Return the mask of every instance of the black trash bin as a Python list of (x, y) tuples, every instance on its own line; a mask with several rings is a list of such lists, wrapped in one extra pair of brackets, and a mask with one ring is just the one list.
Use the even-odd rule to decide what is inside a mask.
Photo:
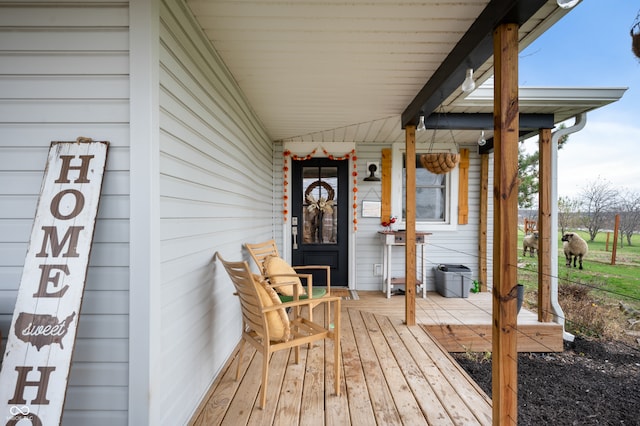
[(467, 266), (452, 264), (440, 264), (435, 267), (435, 277), (436, 289), (441, 296), (448, 297), (460, 297), (465, 298), (469, 297), (469, 293), (472, 281), (471, 278), (471, 270)]

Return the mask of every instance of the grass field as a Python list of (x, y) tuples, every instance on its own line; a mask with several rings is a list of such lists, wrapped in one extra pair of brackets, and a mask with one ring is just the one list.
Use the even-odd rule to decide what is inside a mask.
[[(583, 261), (584, 270), (567, 267), (562, 248), (562, 243), (558, 236), (558, 285), (559, 299), (567, 320), (567, 330), (583, 334), (614, 338), (618, 338), (623, 334), (628, 319), (620, 309), (620, 303), (640, 311), (640, 236), (636, 236), (636, 241), (632, 240), (636, 245), (620, 247), (618, 243), (615, 265), (611, 265), (613, 236), (610, 236), (609, 251), (606, 250), (607, 233), (599, 233), (594, 242), (589, 242), (587, 233), (577, 232), (588, 242), (589, 252)], [(518, 282), (525, 284), (526, 292), (525, 299), (529, 308), (536, 308), (537, 298), (537, 257), (523, 257), (520, 248), (518, 267)], [(523, 232), (519, 237), (519, 247), (522, 247)]]

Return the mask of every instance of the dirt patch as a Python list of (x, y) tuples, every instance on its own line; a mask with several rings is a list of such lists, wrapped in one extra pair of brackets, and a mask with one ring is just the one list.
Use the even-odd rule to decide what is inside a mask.
[[(518, 359), (518, 423), (522, 425), (640, 425), (640, 350), (625, 343), (582, 338), (577, 337), (574, 342), (566, 343), (563, 353), (520, 353)], [(491, 397), (491, 357), (487, 354), (469, 354), (459, 353), (452, 355), (483, 389)]]

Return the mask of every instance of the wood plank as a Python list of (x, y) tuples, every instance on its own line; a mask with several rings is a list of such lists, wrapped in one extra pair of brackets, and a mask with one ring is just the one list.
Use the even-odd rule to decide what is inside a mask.
[[(427, 420), (428, 416), (438, 412), (433, 406), (438, 406), (437, 399), (426, 399), (428, 407), (419, 404), (414, 395), (420, 395), (420, 401), (426, 395), (431, 397), (426, 380), (415, 367), (415, 363), (406, 357), (407, 353), (405, 349), (399, 350), (401, 341), (394, 329), (390, 326), (388, 317), (380, 316), (363, 312), (362, 317), (369, 326), (372, 341), (379, 358), (381, 367), (385, 375), (403, 423), (415, 425), (428, 424)], [(414, 389), (414, 385), (422, 380), (416, 387), (419, 392), (411, 393), (402, 392), (403, 389), (410, 388)], [(439, 417), (445, 418), (437, 414), (431, 422)], [(413, 379), (411, 384), (409, 379)], [(372, 327), (375, 323), (376, 327)]]
[(563, 335), (563, 328), (561, 324), (547, 322), (534, 325), (528, 325), (518, 326), (517, 349), (518, 352), (561, 352), (564, 350)]
[[(438, 350), (439, 346), (425, 334), (424, 330), (417, 326), (412, 327), (407, 327), (408, 331), (401, 334), (402, 338), (407, 350), (416, 361), (416, 363), (424, 375), (429, 378), (429, 382), (434, 391), (438, 396), (442, 405), (446, 411), (449, 418), (456, 424), (479, 424), (473, 413), (466, 404), (459, 394), (465, 389), (453, 386), (450, 380), (459, 383), (455, 378), (450, 376), (457, 374), (454, 367), (447, 370), (442, 370), (443, 362)], [(432, 350), (436, 347), (436, 351)]]
[(365, 322), (361, 316), (361, 311), (355, 311), (349, 310), (349, 316), (351, 320), (359, 352), (363, 367), (366, 373), (365, 378), (368, 391), (368, 396), (374, 409), (374, 413), (377, 424), (383, 424), (387, 425), (396, 424), (401, 424), (400, 416), (394, 403), (392, 395), (386, 380), (375, 351), (374, 344), (371, 340), (369, 334), (369, 324)]
[[(349, 404), (347, 391), (344, 378), (343, 360), (338, 367), (340, 370), (340, 396), (336, 396), (333, 391), (334, 389), (335, 372), (333, 363), (334, 355), (334, 346), (332, 340), (325, 340), (325, 388), (327, 391), (325, 394), (325, 424), (328, 426), (341, 426), (349, 424)], [(345, 318), (341, 316), (340, 332), (344, 331)], [(341, 350), (345, 350), (343, 346), (345, 339), (343, 334), (341, 334)]]
[(273, 424), (279, 400), (281, 397), (285, 372), (288, 366), (290, 351), (282, 350), (272, 354), (269, 366), (269, 380), (267, 392), (267, 401), (264, 409), (254, 406), (247, 424), (258, 426), (262, 425)]
[(426, 351), (440, 373), (444, 376), (460, 397), (470, 412), (476, 418), (471, 421), (473, 423), (477, 422), (484, 425), (488, 425), (492, 423), (492, 413), (491, 400), (464, 370), (445, 351), (436, 349), (441, 347), (433, 338), (417, 327), (411, 327), (409, 330)]
[[(225, 365), (222, 371), (211, 387), (204, 399), (205, 403), (201, 404), (195, 413), (201, 413), (189, 422), (189, 426), (202, 426), (209, 425), (214, 426), (220, 424), (240, 384), (240, 380), (236, 381), (235, 378), (238, 359), (239, 355), (236, 348), (234, 356), (229, 359)], [(241, 364), (241, 378), (245, 372), (256, 353), (256, 350), (252, 348), (247, 348), (243, 353)]]
[(350, 424), (357, 425), (368, 426), (375, 423), (374, 411), (368, 394), (364, 371), (364, 367), (359, 353), (359, 349), (356, 344), (355, 333), (351, 320), (351, 316), (348, 310), (343, 310), (342, 316), (341, 341), (344, 374), (343, 375), (347, 392), (349, 396), (349, 406)]
[[(332, 394), (331, 388), (325, 389), (324, 366), (325, 368), (324, 346), (324, 342), (317, 342), (310, 348), (304, 350), (307, 352), (306, 363), (306, 367), (304, 371), (304, 382), (302, 390), (302, 398), (300, 410), (300, 424), (312, 426), (317, 425), (319, 426), (324, 425), (324, 407), (325, 395)], [(320, 317), (314, 315), (316, 321), (322, 322)], [(325, 311), (321, 309), (317, 311)]]
[(469, 218), (469, 207), (468, 203), (469, 195), (468, 191), (469, 189), (469, 167), (470, 163), (469, 158), (469, 149), (460, 149), (459, 174), (458, 209), (458, 224), (468, 224)]
[(381, 149), (381, 194), (381, 220), (387, 220), (391, 215), (392, 175), (392, 152), (390, 148)]
[[(301, 406), (301, 398), (288, 398), (287, 395), (301, 395), (303, 388), (306, 364), (307, 350), (300, 350), (300, 359), (298, 364), (295, 363), (295, 355), (293, 350), (290, 351), (289, 365), (288, 365), (284, 375), (284, 379), (273, 422), (273, 425), (280, 425), (287, 426), (298, 423)], [(271, 403), (268, 398), (267, 404)]]
[(541, 129), (539, 133), (539, 208), (538, 217), (539, 225), (538, 250), (537, 254), (538, 260), (538, 320), (544, 322), (552, 321), (551, 302), (551, 245), (555, 238), (552, 239), (551, 232), (551, 221), (552, 209), (551, 205), (552, 173), (552, 143), (551, 129)]
[(489, 178), (489, 154), (481, 155), (480, 175), (479, 214), (478, 237), (478, 270), (480, 286), (480, 291), (485, 292), (488, 290), (487, 279), (487, 257), (488, 226)]
[(503, 24), (496, 28), (493, 35), (495, 80), (494, 93), (494, 229), (494, 252), (493, 259), (500, 259), (494, 263), (493, 312), (492, 388), (493, 402), (493, 416), (497, 424), (517, 423), (517, 339), (515, 330), (517, 326), (516, 313), (517, 258), (518, 194), (518, 131), (519, 127), (518, 102), (518, 24)]
[(480, 325), (476, 325), (472, 328), (465, 325), (429, 325), (423, 324), (422, 327), (428, 332), (449, 352), (484, 352), (492, 350), (491, 330), (492, 328), (491, 324)]
[(255, 356), (252, 357), (235, 393), (242, 396), (241, 398), (233, 398), (228, 407), (220, 424), (226, 426), (232, 426), (240, 424), (247, 424), (251, 411), (259, 398), (259, 393), (262, 374), (262, 357), (256, 351)]
[(406, 215), (405, 270), (406, 283), (405, 288), (405, 323), (408, 325), (415, 325), (415, 320), (416, 298), (415, 299), (417, 277), (416, 272), (416, 248), (415, 244), (416, 236), (416, 164), (415, 160), (416, 154), (415, 133), (416, 129), (415, 125), (408, 125), (405, 130), (406, 142), (406, 194), (405, 207)]
[(423, 413), (429, 424), (450, 424), (452, 423), (445, 409), (430, 383), (430, 378), (424, 375), (418, 366), (425, 359), (421, 356), (416, 360), (407, 349), (403, 340), (408, 337), (409, 329), (402, 327), (396, 328), (390, 319), (382, 322), (382, 329), (388, 339), (390, 338), (397, 339), (398, 345), (390, 345), (393, 351), (403, 372), (407, 379), (414, 395), (419, 395), (418, 402)]

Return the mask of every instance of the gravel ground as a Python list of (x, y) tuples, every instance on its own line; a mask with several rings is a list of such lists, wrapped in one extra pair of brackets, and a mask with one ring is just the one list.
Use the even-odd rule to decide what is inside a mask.
[[(577, 338), (574, 342), (569, 343), (565, 342), (565, 350), (561, 353), (520, 353), (518, 361), (518, 425), (640, 425), (640, 350), (618, 342), (607, 342)], [(491, 396), (491, 362), (481, 356), (473, 357), (468, 354), (452, 354), (462, 367), (471, 375), (487, 394)]]

